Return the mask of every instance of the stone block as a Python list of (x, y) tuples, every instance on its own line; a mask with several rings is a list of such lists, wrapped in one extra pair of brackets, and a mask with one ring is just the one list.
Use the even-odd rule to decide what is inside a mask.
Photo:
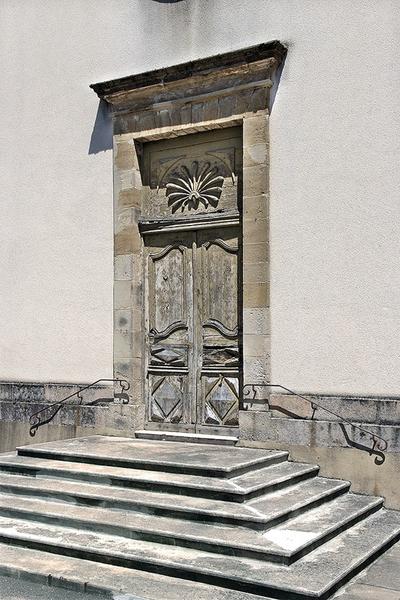
[(132, 378), (133, 366), (133, 361), (129, 357), (124, 359), (118, 359), (114, 360), (114, 378), (125, 378), (130, 382)]
[(134, 207), (140, 209), (142, 204), (142, 193), (140, 189), (132, 188), (128, 188), (130, 189), (120, 190), (118, 197), (118, 206), (123, 209), (124, 208)]
[(244, 334), (264, 334), (266, 335), (270, 333), (270, 313), (268, 309), (264, 308), (243, 308), (243, 330)]
[(269, 307), (269, 284), (265, 283), (248, 283), (243, 286), (243, 308)]
[(269, 96), (270, 92), (269, 88), (263, 88), (255, 89), (251, 99), (251, 107), (253, 111), (260, 111), (264, 110), (268, 107), (269, 103)]
[[(269, 238), (269, 219), (253, 218), (251, 219), (243, 219), (243, 236), (246, 244), (246, 240), (251, 240), (252, 244), (259, 243), (264, 243), (268, 242)], [(258, 261), (250, 261), (253, 262), (260, 262)]]
[(250, 283), (265, 283), (269, 280), (268, 273), (269, 267), (268, 263), (263, 262), (251, 263), (247, 263), (243, 265), (243, 280), (245, 284)]
[(131, 254), (136, 254), (140, 253), (141, 249), (142, 243), (140, 235), (138, 228), (136, 224), (133, 224), (126, 227), (121, 231), (117, 232), (114, 238), (114, 251), (116, 255)]
[(13, 386), (12, 398), (14, 402), (39, 402), (44, 400), (44, 384), (14, 383)]
[(259, 165), (264, 165), (265, 167), (268, 163), (268, 146), (264, 143), (259, 143), (244, 147), (243, 158), (243, 167), (251, 167)]
[(245, 383), (267, 383), (270, 379), (270, 357), (269, 353), (265, 354), (265, 355), (257, 357), (245, 356), (244, 361), (243, 367), (244, 379)]
[(136, 331), (132, 331), (132, 357), (138, 358), (139, 360), (142, 356), (143, 350), (143, 332), (140, 330)]
[(159, 127), (166, 127), (171, 125), (170, 110), (168, 109), (162, 109), (157, 111), (156, 115), (157, 125)]
[(203, 104), (203, 117), (205, 121), (209, 121), (214, 120), (218, 118), (218, 99), (216, 98), (211, 98), (206, 100)]
[(115, 280), (114, 283), (114, 310), (125, 309), (130, 309), (132, 305), (132, 285), (131, 281), (127, 280)]
[(239, 92), (235, 94), (235, 106), (234, 111), (236, 115), (244, 115), (244, 118), (248, 118), (252, 116), (251, 109), (251, 97), (253, 90), (244, 89)]
[(131, 311), (127, 310), (116, 310), (114, 313), (114, 357), (118, 359), (123, 358), (130, 358), (132, 355), (132, 330)]
[(137, 307), (132, 310), (132, 330), (135, 332), (142, 333), (142, 342), (143, 340), (143, 324), (144, 316), (143, 311), (140, 304), (138, 304)]
[[(131, 294), (132, 302), (132, 306), (141, 311), (143, 304), (143, 283), (141, 279), (137, 279), (134, 273), (132, 284)], [(135, 325), (141, 322), (136, 315), (135, 321)]]
[(225, 96), (219, 97), (218, 102), (218, 118), (223, 118), (230, 117), (234, 113), (236, 101), (234, 96), (227, 95)]
[(58, 402), (62, 400), (68, 396), (78, 391), (81, 386), (72, 384), (66, 384), (48, 383), (44, 385), (44, 398), (46, 402), (51, 403)]
[(269, 213), (269, 198), (268, 194), (262, 194), (257, 196), (247, 196), (243, 198), (243, 219), (268, 219)]
[(114, 147), (114, 156), (115, 166), (119, 169), (124, 170), (128, 170), (133, 169), (137, 166), (136, 153), (135, 148), (132, 142), (124, 141), (120, 140), (116, 140)]
[(11, 401), (12, 399), (13, 387), (12, 383), (0, 383), (0, 401), (5, 400)]
[(259, 144), (262, 144), (268, 148), (269, 143), (268, 128), (268, 115), (264, 113), (252, 116), (246, 116), (243, 120), (243, 145), (246, 147)]
[(267, 241), (258, 243), (247, 243), (246, 240), (243, 246), (243, 257), (244, 269), (246, 264), (251, 264), (261, 262), (267, 263), (269, 260), (269, 244)]
[(134, 213), (132, 208), (125, 208), (119, 210), (115, 216), (114, 223), (114, 233), (118, 234), (120, 232), (129, 227), (135, 223), (134, 218)]
[(268, 170), (267, 165), (259, 165), (255, 166), (249, 166), (243, 168), (243, 197), (251, 196), (255, 196), (264, 194), (268, 193)]
[(253, 357), (263, 357), (269, 354), (270, 350), (270, 337), (266, 335), (254, 334), (245, 334), (243, 337), (243, 350), (244, 356)]
[(114, 280), (128, 280), (132, 279), (133, 273), (133, 254), (123, 254), (114, 256)]

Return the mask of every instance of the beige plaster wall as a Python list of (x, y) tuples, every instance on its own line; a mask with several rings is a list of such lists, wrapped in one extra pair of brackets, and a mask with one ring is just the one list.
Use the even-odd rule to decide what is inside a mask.
[(289, 51), (270, 121), (271, 151), (271, 250), (272, 372), (274, 381), (304, 391), (325, 393), (398, 394), (400, 307), (399, 303), (400, 273), (398, 266), (400, 230), (399, 179), (399, 43), (400, 4), (394, 0), (217, 0), (184, 0), (172, 3), (148, 0), (0, 0), (1, 131), (0, 191), (3, 212), (0, 222), (0, 321), (0, 380), (84, 381), (112, 374), (112, 165), (110, 128), (103, 116), (96, 117), (99, 103), (87, 84), (276, 39), (288, 45)]

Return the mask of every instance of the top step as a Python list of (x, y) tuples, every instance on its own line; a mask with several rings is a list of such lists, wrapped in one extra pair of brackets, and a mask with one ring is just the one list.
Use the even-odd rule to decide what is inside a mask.
[(287, 461), (288, 452), (187, 443), (182, 442), (176, 443), (128, 438), (96, 435), (89, 437), (72, 439), (20, 447), (17, 450), (19, 456), (25, 456), (74, 462), (159, 471), (199, 475), (210, 477), (235, 477), (253, 470)]
[(137, 430), (135, 433), (135, 437), (139, 439), (144, 439), (162, 441), (183, 442), (190, 443), (232, 446), (236, 445), (239, 437), (233, 436), (212, 435), (180, 432), (156, 430)]

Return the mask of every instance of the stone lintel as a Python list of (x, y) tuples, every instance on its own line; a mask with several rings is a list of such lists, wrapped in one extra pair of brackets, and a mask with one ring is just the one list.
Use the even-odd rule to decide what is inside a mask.
[(252, 84), (268, 80), (279, 65), (284, 60), (287, 49), (277, 40), (270, 42), (235, 51), (195, 60), (169, 67), (89, 85), (100, 98), (113, 105), (114, 110), (126, 108), (130, 105), (136, 110), (140, 107), (159, 102), (174, 101), (183, 97), (192, 98), (202, 94), (225, 90), (240, 85)]

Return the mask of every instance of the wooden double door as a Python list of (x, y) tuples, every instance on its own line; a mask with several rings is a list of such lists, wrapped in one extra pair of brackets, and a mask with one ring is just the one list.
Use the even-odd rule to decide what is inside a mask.
[(241, 353), (239, 312), (239, 238), (239, 225), (145, 236), (146, 286), (146, 372), (147, 420), (152, 427), (185, 431), (218, 431), (226, 433), (238, 425), (238, 413), (241, 370)]

